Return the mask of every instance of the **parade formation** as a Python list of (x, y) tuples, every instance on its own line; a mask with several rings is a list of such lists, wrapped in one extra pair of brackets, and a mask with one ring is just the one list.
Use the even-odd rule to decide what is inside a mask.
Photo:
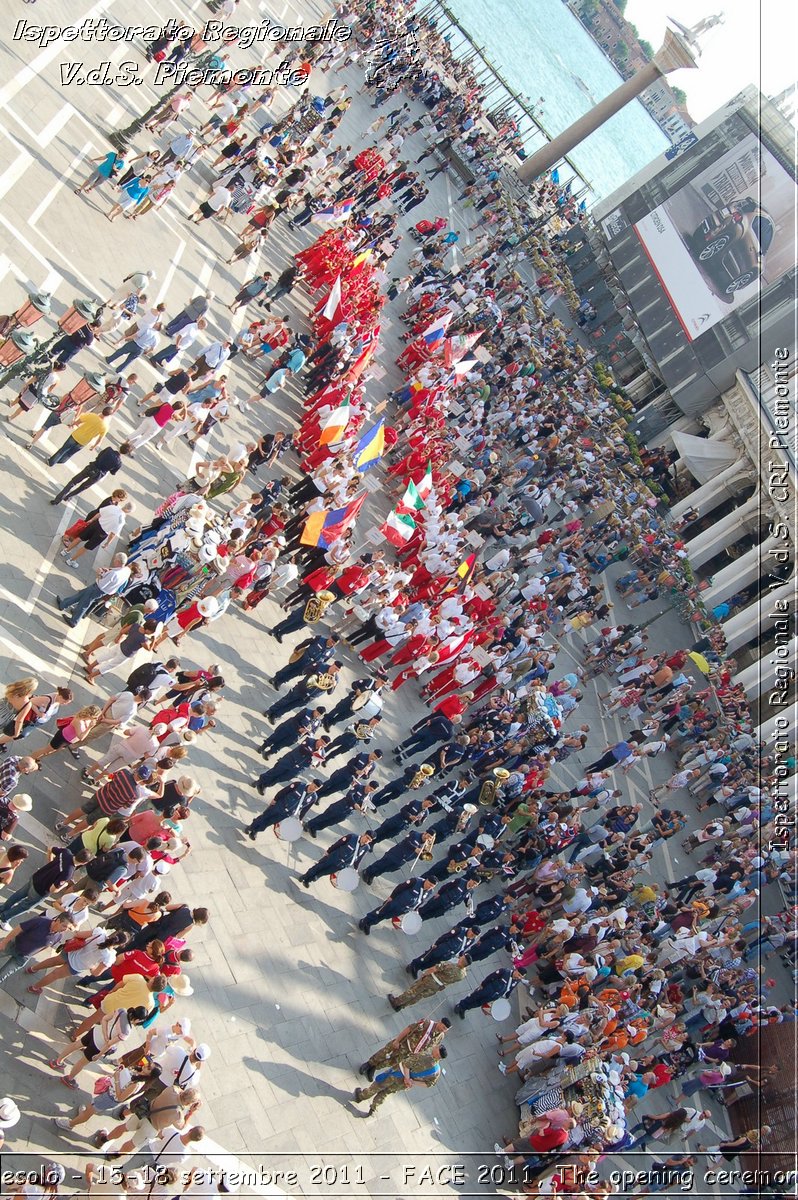
[[(449, 1088), (464, 1045), (480, 1056), (515, 1108), (516, 1125), (501, 1135), (486, 1101), (481, 1149), (502, 1165), (510, 1194), (616, 1195), (609, 1171), (622, 1160), (651, 1169), (648, 1191), (676, 1189), (696, 1163), (732, 1163), (769, 1145), (767, 1124), (735, 1134), (726, 1113), (772, 1080), (757, 1058), (757, 1031), (794, 1018), (795, 1007), (770, 995), (795, 953), (790, 915), (780, 899), (794, 889), (794, 851), (774, 847), (773, 772), (712, 613), (667, 640), (650, 620), (692, 584), (684, 537), (698, 512), (671, 519), (667, 461), (635, 443), (619, 402), (555, 300), (567, 267), (563, 236), (586, 212), (551, 176), (522, 191), (513, 182), (514, 131), (487, 122), (481, 84), (421, 10), (376, 0), (303, 15), (301, 39), (240, 0), (220, 0), (206, 22), (189, 6), (167, 26), (126, 28), (167, 92), (135, 132), (78, 165), (62, 202), (104, 212), (121, 244), (133, 239), (141, 263), (85, 307), (51, 318), (45, 353), (24, 348), (22, 307), (5, 316), (0, 349), (9, 434), (3, 450), (32, 488), (45, 487), (58, 551), (37, 604), (59, 615), (77, 660), (66, 671), (33, 642), (4, 686), (0, 764), (0, 985), (25, 1010), (53, 998), (52, 1033), (31, 1027), (43, 1046), (34, 1112), (6, 1078), (0, 1086), (0, 1144), (13, 1153), (46, 1153), (49, 1174), (9, 1195), (150, 1193), (146, 1164), (169, 1171), (157, 1194), (202, 1193), (208, 1153), (204, 1088), (215, 1067), (214, 1036), (190, 1010), (195, 963), (213, 981), (203, 939), (228, 936), (213, 896), (185, 901), (195, 850), (212, 845), (235, 879), (236, 857), (213, 836), (217, 819), (235, 817), (240, 858), (280, 889), (287, 920), (312, 898), (344, 905), (356, 959), (385, 977), (382, 1036), (339, 1032), (341, 1104), (365, 1121)], [(147, 257), (147, 229), (164, 212), (236, 282), (155, 296), (168, 263)], [(462, 207), (439, 218), (437, 175)], [(72, 1155), (86, 1175), (76, 1189), (58, 1165)], [(53, 1125), (49, 1144), (30, 1131), (33, 1114)], [(232, 682), (245, 668), (260, 702)], [(370, 125), (356, 133), (353, 115), (368, 104)], [(229, 732), (240, 709), (252, 736)], [(556, 223), (535, 225), (554, 202)]]

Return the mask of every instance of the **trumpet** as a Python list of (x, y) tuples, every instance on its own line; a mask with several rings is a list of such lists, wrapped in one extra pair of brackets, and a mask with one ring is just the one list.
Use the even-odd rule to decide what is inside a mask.
[(479, 804), (485, 806), (493, 804), (501, 787), (509, 778), (511, 773), (505, 768), (497, 767), (493, 769), (494, 779), (488, 779), (483, 783), (479, 793), (478, 800)]
[(303, 615), (303, 620), (307, 623), (314, 623), (321, 619), (327, 609), (337, 598), (334, 593), (326, 590), (322, 590), (310, 597), (306, 604)]
[(430, 777), (434, 774), (434, 768), (428, 764), (421, 764), (415, 774), (412, 778), (408, 786), (411, 789), (417, 789)]

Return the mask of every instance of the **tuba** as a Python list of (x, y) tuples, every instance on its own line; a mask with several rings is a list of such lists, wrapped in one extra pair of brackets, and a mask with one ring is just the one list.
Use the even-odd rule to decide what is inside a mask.
[(310, 597), (306, 604), (303, 615), (303, 619), (305, 623), (314, 623), (321, 619), (327, 609), (337, 598), (334, 593), (326, 590), (322, 590)]
[(421, 764), (409, 783), (408, 787), (415, 790), (422, 786), (424, 782), (434, 774), (434, 768), (428, 764)]
[(480, 805), (487, 806), (494, 803), (498, 792), (501, 787), (509, 778), (511, 773), (507, 769), (500, 767), (493, 768), (493, 779), (488, 779), (483, 783), (479, 793), (478, 800)]

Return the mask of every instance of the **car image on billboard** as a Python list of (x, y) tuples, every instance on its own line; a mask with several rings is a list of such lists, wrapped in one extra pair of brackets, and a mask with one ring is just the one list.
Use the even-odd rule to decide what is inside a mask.
[(713, 165), (706, 167), (635, 224), (634, 230), (689, 340), (694, 340), (740, 305), (783, 277), (795, 264), (794, 214), (796, 197), (796, 183), (754, 133), (749, 132), (731, 149), (720, 153)]
[(735, 294), (759, 278), (763, 268), (763, 260), (774, 239), (775, 226), (771, 217), (752, 196), (746, 196), (726, 207), (716, 210), (699, 225), (689, 241), (690, 251), (714, 293), (725, 303), (732, 304)]

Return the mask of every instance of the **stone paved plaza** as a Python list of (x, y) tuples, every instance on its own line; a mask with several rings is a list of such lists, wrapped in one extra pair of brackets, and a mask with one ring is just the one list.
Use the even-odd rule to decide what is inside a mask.
[[(264, 633), (279, 617), (277, 604), (267, 600), (254, 614), (232, 613), (185, 643), (180, 656), (191, 667), (218, 661), (228, 682), (217, 731), (201, 740), (189, 767), (203, 785), (190, 828), (191, 856), (169, 881), (176, 898), (210, 907), (212, 922), (193, 939), (192, 998), (179, 1005), (214, 1052), (202, 1074), (204, 1153), (214, 1163), (241, 1161), (303, 1171), (297, 1185), (253, 1186), (250, 1194), (320, 1194), (309, 1167), (321, 1161), (349, 1167), (351, 1184), (326, 1181), (326, 1194), (421, 1195), (399, 1173), (401, 1165), (460, 1161), (493, 1163), (492, 1143), (518, 1126), (512, 1083), (497, 1072), (495, 1024), (478, 1012), (453, 1025), (444, 1080), (434, 1089), (391, 1100), (368, 1122), (349, 1101), (360, 1061), (407, 1022), (386, 1003), (386, 994), (405, 986), (404, 963), (444, 931), (446, 920), (431, 921), (415, 939), (381, 926), (367, 941), (356, 929), (356, 920), (397, 881), (382, 880), (347, 896), (323, 881), (306, 893), (291, 879), (337, 836), (338, 830), (289, 846), (263, 834), (255, 847), (241, 837), (241, 827), (262, 807), (250, 783), (260, 769), (256, 748), (267, 727), (261, 713), (274, 694), (265, 681), (291, 652)], [(165, 302), (170, 316), (201, 289), (214, 289), (212, 334), (235, 332), (242, 324), (225, 307), (250, 272), (247, 262), (225, 267), (243, 218), (193, 227), (186, 219), (211, 176), (204, 164), (194, 168), (162, 212), (110, 224), (104, 215), (113, 198), (101, 189), (81, 198), (72, 191), (87, 175), (86, 161), (108, 150), (104, 135), (144, 111), (156, 99), (152, 88), (61, 87), (58, 65), (82, 54), (88, 66), (143, 57), (140, 46), (56, 43), (46, 50), (5, 37), (0, 80), (0, 312), (14, 312), (29, 289), (52, 291), (56, 318), (78, 297), (106, 296), (130, 271), (156, 269), (150, 300)], [(88, 558), (72, 573), (57, 555), (64, 529), (108, 491), (102, 485), (58, 509), (48, 501), (76, 466), (47, 467), (46, 457), (61, 442), (61, 430), (27, 451), (32, 415), (4, 428), (0, 448), (3, 571), (0, 598), (0, 681), (35, 673), (46, 687), (69, 683), (81, 703), (108, 695), (125, 677), (111, 674), (90, 694), (81, 677), (78, 651), (98, 630), (90, 620), (69, 631), (60, 619), (54, 599), (90, 579)], [(19, 974), (0, 993), (0, 1092), (14, 1096), (24, 1114), (11, 1148), (73, 1157), (75, 1164), (93, 1155), (87, 1136), (60, 1137), (50, 1119), (69, 1110), (71, 1098), (46, 1066), (71, 1022), (66, 1007), (51, 995), (34, 1002)], [(59, 756), (29, 781), (35, 809), (21, 820), (23, 842), (40, 855), (57, 815), (87, 797), (77, 763)], [(165, 457), (147, 445), (118, 478), (135, 500), (135, 522), (143, 521), (191, 468), (190, 450), (181, 440)], [(84, 13), (82, 0), (49, 0), (35, 9), (14, 4), (12, 15), (75, 23), (88, 14), (126, 23), (186, 15), (182, 4), (102, 0)], [(233, 416), (205, 449), (219, 452), (230, 439), (295, 425), (302, 394), (292, 383), (273, 404)], [(600, 715), (593, 683), (571, 724), (591, 723), (585, 763), (616, 739), (621, 727)], [(390, 700), (379, 746), (388, 751), (423, 710), (406, 687)], [(402, 328), (394, 314), (384, 323), (378, 360), (386, 375), (368, 385), (375, 400), (400, 380), (394, 364)], [(281, 218), (269, 238), (262, 262), (276, 274), (312, 235), (292, 233)], [(431, 184), (431, 198), (409, 218), (448, 214), (462, 231), (471, 217), (456, 207), (445, 175)], [(670, 774), (670, 763), (657, 759), (640, 767), (622, 784), (635, 801), (647, 804), (648, 789)], [(343, 143), (362, 146), (373, 112), (358, 97), (340, 127)], [(669, 613), (655, 625), (657, 644), (684, 645), (688, 631)], [(289, 313), (295, 329), (304, 329), (311, 298), (298, 288), (277, 310)], [(444, 993), (440, 1014), (499, 963), (475, 964), (467, 983)], [(238, 359), (230, 374), (236, 394), (245, 398), (259, 377)], [(690, 864), (659, 849), (654, 877), (687, 873)], [(358, 528), (360, 543), (388, 509), (384, 496), (369, 504)], [(139, 419), (131, 404), (115, 418), (110, 441), (117, 445)], [(363, 78), (354, 68), (314, 84), (320, 94), (343, 82), (354, 92)], [(302, 24), (323, 11), (301, 2), (272, 15)], [(138, 396), (156, 381), (156, 372), (140, 358)], [(205, 89), (188, 110), (191, 125), (206, 120)], [(579, 642), (566, 640), (557, 669), (570, 670)], [(575, 758), (558, 768), (557, 779), (576, 781), (580, 763)], [(241, 0), (239, 22), (260, 19), (254, 0)], [(208, 15), (204, 3), (187, 4), (198, 25)], [(416, 245), (406, 238), (397, 257), (402, 266)], [(83, 370), (99, 362), (96, 353), (77, 359)], [(284, 91), (275, 106), (278, 113), (296, 97)], [(351, 680), (357, 662), (347, 651), (346, 678)], [(56, 329), (51, 319), (36, 328), (47, 337)], [(379, 779), (391, 778), (387, 754)], [(616, 597), (618, 617), (628, 614)]]

